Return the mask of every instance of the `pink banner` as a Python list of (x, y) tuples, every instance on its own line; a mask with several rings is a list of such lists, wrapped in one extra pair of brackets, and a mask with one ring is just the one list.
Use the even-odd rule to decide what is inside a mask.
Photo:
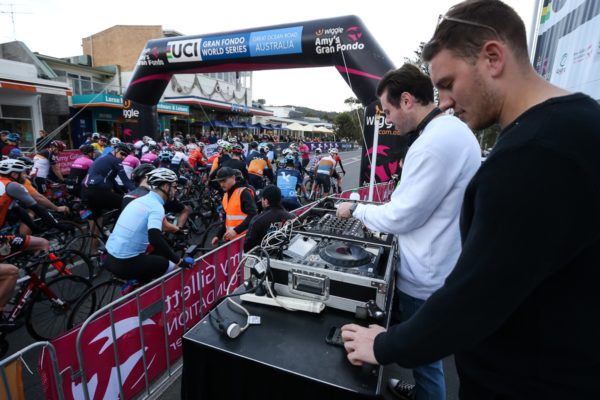
[(60, 152), (57, 157), (57, 162), (63, 175), (68, 175), (70, 171), (70, 168), (74, 160), (78, 158), (82, 154), (77, 150), (65, 150), (67, 151)]
[[(198, 322), (226, 293), (228, 281), (227, 277), (232, 276), (240, 260), (243, 243), (242, 238), (197, 261), (195, 268), (184, 271), (183, 275), (177, 274), (140, 294), (139, 300), (134, 297), (113, 309), (112, 316), (107, 311), (86, 326), (79, 345), (83, 355), (83, 363), (90, 399), (115, 399), (120, 397), (119, 382), (120, 376), (124, 398), (132, 398), (145, 389), (145, 371), (150, 382), (167, 370), (167, 358), (171, 365), (182, 356), (182, 335)], [(62, 372), (63, 383), (62, 388), (65, 400), (84, 399), (82, 377), (73, 378), (70, 372), (80, 370), (76, 352), (76, 339), (80, 329), (79, 327), (52, 341), (56, 349), (58, 360), (58, 370)], [(47, 353), (40, 358), (40, 371), (47, 399), (56, 399), (51, 364)], [(242, 270), (232, 278), (231, 291), (239, 285)], [(140, 321), (140, 314), (146, 319)], [(114, 335), (110, 326), (114, 326)], [(166, 317), (163, 321), (163, 310)]]

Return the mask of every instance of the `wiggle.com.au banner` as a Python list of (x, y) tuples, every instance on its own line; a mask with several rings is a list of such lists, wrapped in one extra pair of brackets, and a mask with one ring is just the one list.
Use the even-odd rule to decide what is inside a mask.
[[(83, 367), (78, 364), (75, 348), (79, 327), (52, 341), (58, 358), (58, 369), (62, 376), (62, 390), (65, 400), (84, 399), (84, 389), (81, 377), (74, 378), (71, 373), (82, 368), (85, 372), (89, 399), (106, 399), (131, 398), (143, 391), (146, 384), (145, 372), (150, 383), (182, 356), (182, 335), (196, 324), (226, 292), (228, 276), (232, 276), (232, 289), (239, 285), (241, 274), (233, 275), (241, 257), (243, 239), (234, 242), (198, 260), (195, 267), (183, 272), (183, 283), (181, 273), (167, 279), (163, 285), (159, 284), (143, 292), (139, 297), (139, 303), (134, 297), (115, 307), (111, 317), (108, 310), (85, 327), (79, 347), (83, 355)], [(47, 399), (56, 399), (56, 385), (52, 377), (52, 367), (47, 353), (40, 359), (40, 371)], [(121, 382), (124, 398), (120, 394), (119, 382)]]

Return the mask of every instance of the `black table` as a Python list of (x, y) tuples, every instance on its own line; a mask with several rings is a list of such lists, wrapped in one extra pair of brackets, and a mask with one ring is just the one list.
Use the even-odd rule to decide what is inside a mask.
[[(340, 326), (355, 321), (352, 313), (326, 308), (320, 315), (300, 311), (292, 312), (280, 308), (243, 302), (250, 313), (261, 317), (261, 325), (252, 325), (236, 339), (230, 339), (216, 329), (215, 323), (206, 316), (183, 336), (183, 354), (182, 398), (219, 400), (248, 399), (264, 400), (277, 399), (306, 399), (310, 400), (333, 399), (355, 399), (378, 398), (382, 388), (382, 367), (354, 367), (347, 361), (345, 349), (327, 344), (325, 338), (332, 326)], [(225, 301), (218, 306), (220, 319), (226, 318), (245, 325), (245, 317)]]

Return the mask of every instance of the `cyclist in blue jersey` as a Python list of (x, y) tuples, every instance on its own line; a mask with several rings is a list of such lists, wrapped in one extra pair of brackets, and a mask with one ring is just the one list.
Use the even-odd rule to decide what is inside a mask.
[(295, 157), (291, 154), (289, 154), (284, 157), (286, 163), (284, 168), (278, 169), (276, 176), (276, 185), (281, 190), (282, 196), (281, 203), (286, 209), (290, 211), (295, 209), (301, 207), (297, 194), (297, 189), (300, 188), (304, 194), (305, 190), (303, 183), (302, 175), (295, 165)]
[[(106, 245), (108, 256), (103, 266), (117, 277), (128, 280), (134, 279), (140, 282), (148, 282), (173, 270), (177, 266), (184, 268), (191, 267), (191, 263), (178, 257), (163, 238), (161, 231), (165, 214), (164, 205), (166, 201), (174, 199), (177, 189), (177, 176), (172, 170), (165, 168), (158, 168), (146, 174), (147, 182), (151, 189), (149, 193), (130, 202), (122, 212)], [(153, 248), (152, 254), (146, 254), (149, 243)]]
[(119, 176), (124, 187), (128, 190), (134, 190), (135, 186), (126, 175), (122, 165), (122, 160), (130, 153), (130, 149), (125, 143), (118, 143), (114, 147), (112, 152), (95, 160), (90, 167), (88, 174), (84, 180), (82, 186), (82, 198), (87, 201), (93, 217), (101, 225), (101, 219), (102, 211), (107, 210), (119, 209), (123, 195), (114, 191), (118, 186), (114, 178)]

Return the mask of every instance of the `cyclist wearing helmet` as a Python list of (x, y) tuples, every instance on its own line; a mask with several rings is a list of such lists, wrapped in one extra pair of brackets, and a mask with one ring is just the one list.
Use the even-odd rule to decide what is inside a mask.
[[(24, 161), (17, 159), (8, 159), (0, 161), (0, 197), (0, 227), (4, 225), (7, 219), (9, 209), (34, 231), (39, 231), (39, 228), (32, 222), (27, 213), (20, 213), (19, 209), (23, 208), (31, 210), (44, 221), (51, 225), (61, 228), (58, 223), (48, 212), (43, 206), (39, 205), (36, 201), (28, 192), (23, 184), (26, 178), (24, 173), (28, 167)], [(48, 249), (48, 241), (41, 239), (30, 243), (28, 238), (22, 238), (25, 240), (21, 244), (27, 248), (28, 244), (30, 249)], [(27, 232), (25, 224), (20, 232)]]
[(123, 168), (128, 178), (131, 179), (132, 173), (134, 169), (140, 165), (141, 161), (134, 155), (132, 150), (132, 152), (122, 161)]
[(120, 209), (122, 196), (112, 190), (116, 188), (115, 176), (119, 176), (123, 184), (127, 190), (133, 190), (135, 187), (126, 175), (122, 165), (122, 160), (130, 153), (130, 148), (123, 143), (118, 143), (115, 147), (112, 152), (95, 160), (91, 166), (87, 175), (83, 182), (82, 197), (87, 200), (94, 220), (101, 224), (101, 216), (103, 210), (107, 210)]
[(264, 188), (265, 184), (264, 180), (265, 170), (270, 171), (272, 177), (272, 167), (271, 162), (267, 159), (268, 145), (265, 143), (261, 143), (258, 147), (258, 151), (251, 152), (247, 160), (248, 178), (249, 184), (258, 190)]
[(243, 180), (247, 182), (248, 178), (248, 171), (246, 167), (246, 163), (242, 160), (243, 150), (242, 145), (236, 143), (236, 144), (232, 145), (231, 158), (220, 164), (219, 169), (226, 167), (230, 168), (235, 169), (241, 172)]
[(196, 149), (192, 150), (189, 156), (188, 162), (193, 169), (197, 169), (201, 167), (206, 167), (207, 161), (204, 151), (205, 144), (202, 142), (198, 142)]
[[(139, 157), (144, 153), (142, 150), (148, 143), (151, 139), (149, 136), (143, 136), (142, 139), (137, 139), (139, 140), (134, 141), (133, 145), (134, 145), (136, 155)], [(147, 152), (147, 148), (146, 146), (146, 150)]]
[(295, 157), (291, 154), (289, 154), (284, 157), (286, 163), (284, 168), (278, 169), (276, 176), (276, 185), (281, 191), (282, 198), (280, 203), (289, 211), (301, 207), (297, 194), (297, 189), (300, 188), (306, 197), (306, 189), (304, 188), (302, 176), (300, 172), (295, 165)]
[[(150, 189), (147, 179), (147, 174), (156, 169), (150, 164), (142, 164), (133, 171), (132, 178), (137, 187), (137, 188), (125, 195), (122, 202), (122, 210), (133, 200), (149, 193)], [(176, 233), (182, 230), (191, 212), (191, 207), (187, 206), (180, 202), (176, 197), (170, 200), (167, 200), (164, 206), (165, 212), (168, 213), (179, 214), (178, 221), (179, 227), (170, 223), (165, 219), (163, 221), (162, 231)]]
[(33, 184), (40, 193), (45, 193), (47, 188), (46, 186), (48, 177), (51, 169), (55, 176), (62, 182), (64, 179), (57, 163), (57, 156), (59, 152), (64, 150), (67, 146), (61, 140), (55, 140), (50, 142), (47, 149), (42, 150), (35, 155), (33, 159), (34, 163), (31, 173), (33, 180)]
[[(161, 232), (163, 220), (165, 215), (164, 205), (167, 200), (174, 198), (177, 186), (177, 175), (168, 168), (157, 168), (146, 174), (150, 192), (146, 195), (133, 200), (121, 213), (107, 242), (106, 247), (108, 254), (104, 267), (118, 277), (127, 280), (135, 279), (143, 283), (148, 282), (173, 270), (176, 266), (185, 267), (191, 267), (191, 265), (176, 255), (164, 239)], [(154, 249), (152, 254), (145, 254), (149, 243)]]
[[(107, 140), (106, 136), (102, 135), (95, 133), (92, 137), (93, 139), (96, 138), (96, 141), (91, 144), (94, 148), (97, 153), (102, 154), (107, 143), (108, 138)], [(97, 134), (97, 136), (93, 136), (96, 135)]]
[(337, 148), (330, 148), (329, 153), (332, 158), (336, 161), (336, 164), (333, 170), (332, 177), (336, 179), (337, 183), (337, 187), (338, 193), (341, 193), (342, 181), (342, 176), (338, 173), (336, 169), (337, 165), (339, 165), (341, 169), (341, 173), (345, 175), (345, 171), (343, 166), (341, 157), (339, 156), (339, 152)]
[(219, 149), (219, 155), (214, 159), (212, 161), (211, 169), (209, 174), (209, 178), (212, 179), (216, 176), (216, 172), (219, 168), (219, 165), (230, 159), (230, 153), (232, 149), (232, 145), (228, 142), (224, 140), (220, 140), (218, 143)]
[(336, 165), (336, 161), (329, 155), (322, 157), (317, 164), (313, 172), (313, 176), (315, 176), (315, 184), (320, 184), (323, 188), (323, 195), (328, 196), (331, 189), (331, 185), (330, 178), (334, 170)]
[(182, 142), (177, 141), (174, 145), (174, 153), (173, 157), (171, 161), (170, 167), (174, 172), (179, 173), (179, 169), (183, 166), (189, 168), (189, 157), (183, 152), (186, 148)]
[(308, 166), (307, 171), (309, 173), (312, 175), (312, 173), (320, 160), (323, 156), (321, 147), (317, 147), (315, 150), (315, 154), (311, 159)]
[[(57, 206), (47, 198), (36, 190), (29, 178), (29, 173), (33, 165), (33, 160), (27, 157), (18, 157), (17, 159), (23, 162), (26, 166), (26, 170), (21, 173), (21, 177), (18, 182), (22, 184), (33, 199), (40, 205), (48, 209), (58, 212), (64, 213), (69, 212), (69, 208), (66, 206)], [(20, 233), (29, 233), (31, 232), (23, 227), (20, 227)], [(31, 219), (27, 215), (26, 220), (28, 221)]]
[(174, 152), (171, 149), (167, 148), (163, 148), (158, 155), (158, 158), (159, 166), (165, 168), (170, 168), (171, 162), (174, 156)]
[(71, 166), (69, 175), (65, 180), (67, 189), (70, 194), (79, 197), (81, 196), (81, 184), (93, 162), (95, 152), (93, 146), (85, 144), (79, 147), (79, 151), (83, 154), (74, 161)]
[(156, 166), (158, 165), (158, 155), (160, 151), (159, 145), (155, 144), (157, 143), (152, 141), (153, 144), (150, 144), (147, 146), (148, 150), (146, 153), (141, 156), (140, 161), (142, 163), (147, 163)]
[(4, 146), (2, 147), (1, 154), (4, 156), (8, 156), (11, 150), (18, 147), (18, 142), (20, 139), (20, 135), (17, 133), (9, 133), (6, 137), (6, 142)]

